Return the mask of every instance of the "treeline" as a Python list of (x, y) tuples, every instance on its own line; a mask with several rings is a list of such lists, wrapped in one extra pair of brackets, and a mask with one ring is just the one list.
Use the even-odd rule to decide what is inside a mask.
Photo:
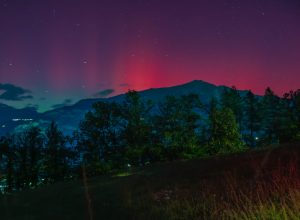
[(86, 114), (77, 131), (70, 137), (63, 134), (54, 122), (44, 131), (37, 127), (32, 126), (19, 133), (12, 134), (6, 137), (2, 137), (0, 141), (0, 187), (5, 191), (21, 190), (35, 187), (41, 184), (48, 184), (59, 181), (81, 177), (83, 169), (85, 171), (84, 175), (94, 176), (117, 170), (127, 169), (132, 166), (140, 166), (158, 161), (174, 160), (184, 158), (202, 157), (219, 154), (225, 154), (243, 151), (247, 148), (300, 140), (300, 90), (287, 93), (282, 97), (278, 97), (271, 89), (267, 88), (263, 97), (256, 96), (250, 91), (243, 95), (233, 87), (225, 90), (221, 97), (217, 99), (212, 99), (208, 105), (204, 105), (197, 95), (192, 94), (179, 97), (170, 96), (165, 98), (161, 103), (155, 105), (150, 101), (144, 102), (136, 91), (129, 91), (123, 103), (99, 102), (94, 104), (92, 110)]

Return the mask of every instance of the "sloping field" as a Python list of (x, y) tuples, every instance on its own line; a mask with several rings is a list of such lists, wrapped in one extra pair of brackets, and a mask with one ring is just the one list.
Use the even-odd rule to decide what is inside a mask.
[(85, 180), (60, 183), (10, 195), (0, 196), (0, 220), (9, 220), (64, 220), (132, 219), (300, 219), (300, 172), (299, 168), (300, 162), (300, 147), (296, 144), (283, 146), (261, 151), (253, 151), (235, 155), (185, 161), (179, 161), (150, 165), (144, 168), (133, 170), (115, 175), (99, 177)]

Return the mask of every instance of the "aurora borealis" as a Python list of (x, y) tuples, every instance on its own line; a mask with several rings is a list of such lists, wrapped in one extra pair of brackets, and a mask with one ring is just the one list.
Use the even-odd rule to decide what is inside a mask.
[[(89, 97), (102, 91), (114, 90), (116, 94), (125, 91), (129, 88), (138, 90), (175, 85), (198, 79), (219, 85), (235, 85), (240, 89), (251, 89), (260, 95), (268, 85), (280, 95), (285, 91), (300, 88), (300, 2), (295, 0), (179, 0), (71, 0), (0, 0), (0, 83), (9, 83), (31, 90), (34, 98), (20, 103), (38, 105), (40, 109), (44, 110), (65, 100), (76, 100)], [(14, 101), (12, 105), (20, 105)]]

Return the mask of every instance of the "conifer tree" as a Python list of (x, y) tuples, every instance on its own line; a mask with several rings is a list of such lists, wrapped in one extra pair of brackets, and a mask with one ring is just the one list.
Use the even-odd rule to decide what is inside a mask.
[(14, 187), (14, 174), (15, 176), (14, 169), (15, 149), (12, 142), (12, 138), (10, 137), (2, 137), (0, 140), (0, 178), (1, 180), (1, 176), (5, 178), (6, 185), (6, 189), (7, 191), (11, 191)]
[(166, 97), (164, 101), (159, 105), (159, 112), (156, 118), (156, 126), (158, 130), (159, 137), (163, 148), (169, 159), (175, 159), (182, 156), (195, 154), (199, 147), (199, 137), (196, 130), (198, 127), (200, 117), (196, 110), (202, 108), (198, 95), (191, 94), (189, 95), (185, 95), (179, 98), (172, 96)]
[(151, 142), (151, 132), (150, 111), (152, 108), (152, 103), (149, 101), (145, 103), (141, 100), (140, 96), (137, 91), (130, 90), (126, 95), (125, 100), (122, 106), (122, 111), (123, 117), (125, 124), (123, 133), (123, 137), (125, 141), (126, 149), (126, 156), (129, 161), (136, 165), (140, 165), (145, 163), (143, 153), (148, 146)]
[(69, 158), (68, 151), (69, 151), (66, 147), (66, 141), (64, 136), (60, 130), (58, 128), (56, 123), (52, 122), (47, 129), (46, 132), (45, 151), (44, 166), (46, 174), (46, 180), (47, 182), (51, 182), (60, 181), (64, 179), (67, 174), (68, 168), (68, 156)]
[(249, 91), (244, 98), (244, 106), (245, 104), (244, 117), (243, 124), (245, 132), (245, 137), (247, 145), (252, 147), (256, 146), (256, 141), (258, 134), (256, 133), (260, 130), (261, 124), (261, 120), (260, 103), (258, 99), (252, 92), (253, 91)]
[(224, 89), (224, 90), (221, 97), (221, 106), (224, 108), (230, 108), (234, 114), (240, 129), (242, 129), (243, 111), (243, 107), (242, 98), (239, 92), (234, 85), (233, 87)]
[(41, 164), (40, 162), (43, 145), (43, 138), (41, 132), (39, 128), (35, 126), (31, 126), (24, 131), (20, 134), (16, 135), (15, 141), (16, 147), (16, 152), (18, 155), (18, 159), (17, 166), (18, 164), (17, 172), (16, 177), (17, 175), (17, 182), (18, 188), (24, 188), (35, 187), (38, 183), (39, 179), (39, 175)]
[(282, 128), (280, 133), (279, 134), (279, 138), (281, 143), (286, 142), (300, 141), (300, 90), (296, 90), (298, 91), (290, 91), (289, 93), (285, 93), (282, 100), (282, 105), (281, 109), (282, 113)]
[(265, 91), (265, 93), (262, 102), (262, 111), (263, 115), (262, 124), (261, 122), (264, 131), (265, 139), (265, 144), (274, 144), (279, 143), (279, 137), (282, 125), (281, 123), (282, 111), (281, 101), (279, 97), (268, 87)]
[(92, 110), (86, 114), (84, 119), (80, 125), (80, 137), (79, 144), (84, 157), (84, 161), (88, 166), (89, 175), (93, 175), (101, 173), (106, 172), (109, 159), (109, 157), (113, 152), (120, 151), (121, 145), (120, 134), (123, 128), (121, 125), (123, 122), (121, 116), (121, 108), (119, 104), (113, 103), (99, 102), (94, 104)]
[(209, 153), (213, 155), (216, 154), (225, 154), (237, 152), (244, 150), (243, 144), (236, 120), (232, 110), (228, 108), (222, 108), (214, 111), (211, 115), (210, 120), (211, 120), (210, 125), (211, 131), (208, 149)]

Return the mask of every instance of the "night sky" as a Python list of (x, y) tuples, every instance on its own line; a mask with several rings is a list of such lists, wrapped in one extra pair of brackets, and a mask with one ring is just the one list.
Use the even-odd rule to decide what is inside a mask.
[[(285, 91), (300, 88), (300, 0), (294, 0), (141, 0), (26, 0), (0, 0), (0, 101), (17, 106), (32, 104), (37, 105), (41, 111), (60, 105), (70, 104), (82, 98), (93, 97), (104, 97), (132, 89), (140, 90), (150, 88), (177, 85), (196, 79), (207, 81), (219, 85), (235, 85), (240, 89), (250, 89), (261, 95), (266, 87), (271, 86), (280, 96)], [(19, 93), (14, 97), (14, 92), (18, 89)]]

